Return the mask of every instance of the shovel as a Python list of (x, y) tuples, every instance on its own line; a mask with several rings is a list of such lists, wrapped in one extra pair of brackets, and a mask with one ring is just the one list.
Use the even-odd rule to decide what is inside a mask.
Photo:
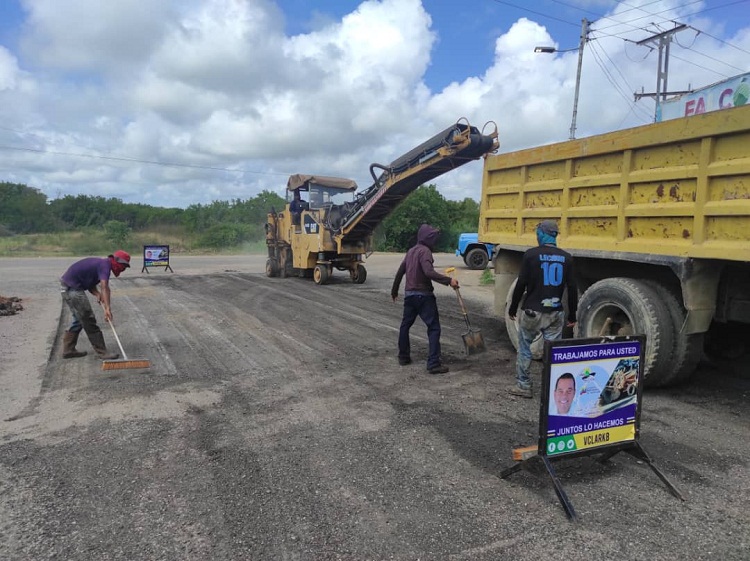
[[(468, 330), (462, 337), (467, 355), (479, 354), (486, 351), (486, 347), (480, 330), (474, 330), (471, 326), (465, 304), (458, 287), (453, 289), (455, 290)], [(452, 267), (445, 270), (448, 275), (456, 269)]]
[(486, 351), (486, 347), (480, 330), (474, 330), (471, 326), (463, 299), (460, 293), (460, 290), (457, 286), (455, 289), (458, 299), (467, 327), (468, 331), (462, 335), (462, 337), (467, 355), (477, 354)]

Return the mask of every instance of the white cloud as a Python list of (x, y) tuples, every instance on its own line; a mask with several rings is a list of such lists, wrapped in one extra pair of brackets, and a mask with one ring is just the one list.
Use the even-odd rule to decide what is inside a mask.
[(108, 2), (97, 0), (24, 0), (23, 4), (29, 13), (24, 32), (23, 51), (28, 58), (50, 71), (63, 72), (67, 70), (112, 73), (128, 70), (145, 59), (159, 43), (166, 23), (174, 19), (174, 10), (168, 2), (133, 0), (120, 0)]
[(16, 88), (18, 81), (19, 70), (16, 58), (6, 49), (0, 46), (0, 90), (3, 90)]
[[(503, 152), (567, 139), (571, 120), (578, 53), (534, 54), (535, 45), (564, 46), (531, 16), (508, 23), (495, 39), (494, 60), (482, 71), (433, 92), (425, 82), (439, 36), (420, 0), (365, 0), (339, 19), (321, 11), (296, 35), (288, 35), (283, 4), (267, 0), (117, 0), (22, 0), (27, 13), (17, 52), (0, 45), (0, 144), (47, 152), (4, 151), (0, 179), (27, 183), (51, 195), (85, 193), (174, 206), (253, 196), (263, 189), (283, 190), (288, 173), (308, 172), (353, 177), (363, 188), (370, 184), (369, 163), (386, 164), (462, 117), (480, 127), (487, 121), (497, 122)], [(634, 4), (580, 0), (577, 5), (601, 11), (614, 5), (613, 18), (597, 20), (585, 49), (577, 123), (578, 137), (649, 122), (654, 103), (643, 99), (633, 108), (633, 91), (654, 88), (657, 57), (632, 42), (649, 36), (634, 21), (645, 14)], [(701, 86), (749, 69), (750, 25), (728, 37), (708, 11), (689, 22), (706, 33), (682, 32), (672, 47), (669, 86), (680, 89)], [(435, 180), (442, 192), (451, 199), (479, 198), (481, 165), (478, 161)], [(667, 0), (658, 3), (642, 1), (643, 9), (662, 18), (685, 19), (702, 6)], [(139, 164), (132, 159), (190, 166)], [(77, 159), (59, 152), (95, 155)]]

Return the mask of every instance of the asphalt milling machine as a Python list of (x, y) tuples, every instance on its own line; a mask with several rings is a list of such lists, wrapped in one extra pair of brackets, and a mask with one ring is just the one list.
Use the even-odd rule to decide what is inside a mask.
[[(365, 256), (372, 252), (372, 236), (375, 228), (415, 190), (435, 178), (480, 157), (496, 152), (499, 146), (497, 128), (494, 122), (486, 123), (482, 131), (470, 125), (466, 119), (460, 120), (386, 166), (374, 163), (369, 167), (374, 184), (357, 194), (357, 184), (354, 180), (325, 176), (297, 174), (290, 176), (287, 185), (288, 192), (297, 191), (306, 198), (293, 213), (288, 202), (280, 213), (271, 208), (265, 228), (268, 253), (266, 272), (268, 277), (311, 276), (316, 284), (325, 284), (331, 279), (334, 270), (347, 271), (353, 283), (362, 284), (366, 279)], [(483, 134), (488, 127), (495, 129), (489, 134)]]

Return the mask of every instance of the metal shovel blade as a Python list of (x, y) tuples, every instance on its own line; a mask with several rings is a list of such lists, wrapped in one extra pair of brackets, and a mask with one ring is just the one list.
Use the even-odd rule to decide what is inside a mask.
[(481, 332), (477, 330), (470, 330), (470, 331), (462, 335), (462, 337), (466, 351), (468, 355), (478, 354), (486, 351), (486, 347)]
[(480, 330), (474, 330), (471, 326), (465, 304), (461, 295), (459, 288), (454, 287), (458, 300), (468, 331), (468, 332), (462, 335), (462, 337), (467, 355), (471, 355), (480, 353), (486, 351), (486, 347), (482, 336)]

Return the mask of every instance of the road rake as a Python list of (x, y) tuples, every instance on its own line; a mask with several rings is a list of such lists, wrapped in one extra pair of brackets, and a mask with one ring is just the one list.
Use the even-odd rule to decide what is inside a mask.
[(138, 369), (150, 368), (151, 364), (148, 359), (128, 359), (112, 322), (108, 321), (112, 330), (123, 358), (111, 360), (106, 360), (102, 361), (102, 370)]

